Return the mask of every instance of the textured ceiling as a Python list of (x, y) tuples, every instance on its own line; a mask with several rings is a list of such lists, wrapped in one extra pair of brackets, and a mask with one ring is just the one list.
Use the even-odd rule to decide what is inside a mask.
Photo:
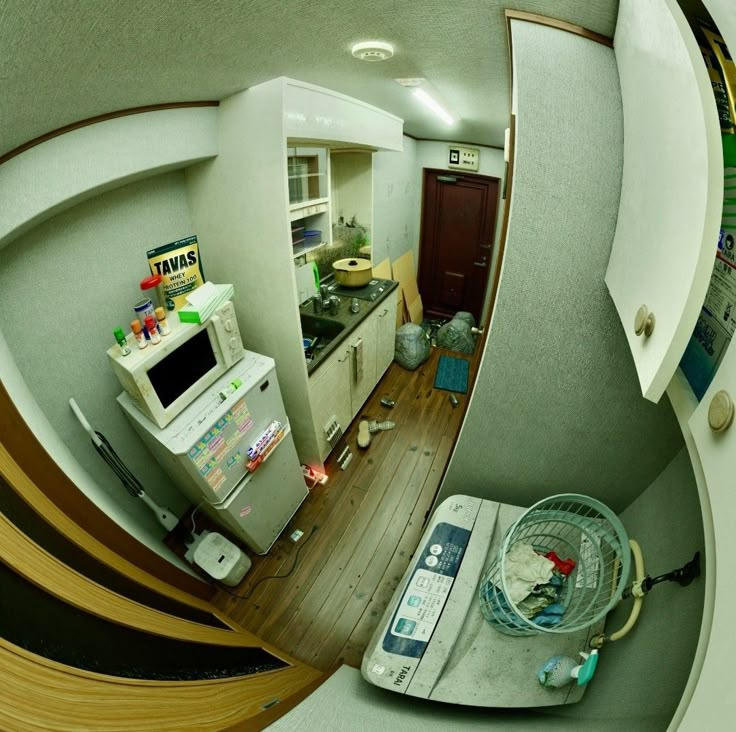
[[(322, 85), (377, 105), (405, 119), (405, 130), (416, 137), (456, 140), (501, 146), (508, 117), (508, 66), (503, 7), (537, 12), (573, 22), (605, 35), (613, 35), (618, 0), (337, 0), (288, 0), (1, 0), (0, 17), (0, 155), (41, 134), (88, 117), (130, 107), (167, 102), (219, 99), (255, 84), (282, 75)], [(451, 128), (430, 116), (393, 77), (427, 76), (460, 122)], [(353, 59), (348, 50), (354, 42), (377, 38), (396, 45), (394, 59), (371, 64)]]

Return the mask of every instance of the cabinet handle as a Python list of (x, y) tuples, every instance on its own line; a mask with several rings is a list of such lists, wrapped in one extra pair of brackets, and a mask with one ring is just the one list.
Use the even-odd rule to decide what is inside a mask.
[(724, 390), (719, 390), (714, 396), (710, 403), (708, 410), (708, 421), (710, 428), (713, 432), (724, 432), (729, 428), (733, 420), (734, 414), (734, 403), (728, 392)]
[(649, 312), (646, 305), (642, 305), (638, 310), (635, 316), (634, 327), (634, 331), (637, 336), (643, 335), (649, 337), (653, 331), (656, 323), (656, 319), (653, 312)]
[(349, 351), (345, 351), (345, 354), (343, 358), (338, 358), (338, 362), (344, 362), (350, 355), (350, 351), (348, 350)]
[(379, 314), (380, 319), (381, 318), (385, 316), (388, 312), (388, 308), (385, 308), (383, 312)]

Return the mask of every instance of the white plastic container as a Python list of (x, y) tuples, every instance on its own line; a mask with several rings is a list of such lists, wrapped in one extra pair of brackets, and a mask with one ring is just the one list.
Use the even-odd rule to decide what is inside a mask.
[(211, 532), (202, 539), (195, 548), (193, 558), (194, 562), (213, 578), (229, 586), (237, 586), (251, 567), (251, 561), (248, 556), (235, 545), (219, 533)]

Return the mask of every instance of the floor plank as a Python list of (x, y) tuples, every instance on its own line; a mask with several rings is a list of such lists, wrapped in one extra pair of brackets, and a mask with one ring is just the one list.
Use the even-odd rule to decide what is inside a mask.
[[(447, 392), (432, 388), (441, 349), (433, 349), (429, 360), (412, 373), (393, 363), (345, 435), (355, 455), (347, 470), (341, 472), (331, 459), (327, 464), (328, 484), (315, 488), (266, 557), (254, 557), (253, 568), (232, 595), (220, 590), (215, 598), (216, 605), (251, 632), (313, 666), (326, 670), (341, 662), (359, 666), (365, 648), (413, 555), (456, 439), (468, 396), (456, 394), (460, 406), (454, 409)], [(357, 447), (357, 431), (360, 418), (395, 421), (395, 429), (373, 435), (370, 447), (364, 451)], [(306, 533), (295, 565), (297, 548), (287, 537), (297, 528)], [(386, 396), (397, 401), (393, 409), (385, 408), (379, 401)], [(471, 358), (471, 371), (476, 367), (477, 357)], [(284, 580), (272, 578), (290, 572)]]

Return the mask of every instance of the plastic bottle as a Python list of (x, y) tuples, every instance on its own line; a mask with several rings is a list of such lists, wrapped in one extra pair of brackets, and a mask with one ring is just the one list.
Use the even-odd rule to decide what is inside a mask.
[(134, 336), (138, 344), (138, 348), (143, 349), (147, 347), (148, 343), (144, 335), (142, 326), (138, 319), (131, 321), (130, 325)]
[(161, 340), (161, 336), (158, 331), (156, 321), (153, 316), (149, 315), (145, 319), (145, 326), (149, 334), (150, 339), (152, 344), (158, 344)]
[(126, 337), (124, 333), (123, 329), (118, 327), (114, 329), (113, 334), (116, 341), (119, 347), (122, 356), (130, 355), (131, 351), (128, 345)]
[(166, 317), (166, 313), (163, 307), (158, 307), (155, 309), (155, 313), (157, 320), (158, 328), (162, 336), (166, 336), (170, 334), (171, 330)]

